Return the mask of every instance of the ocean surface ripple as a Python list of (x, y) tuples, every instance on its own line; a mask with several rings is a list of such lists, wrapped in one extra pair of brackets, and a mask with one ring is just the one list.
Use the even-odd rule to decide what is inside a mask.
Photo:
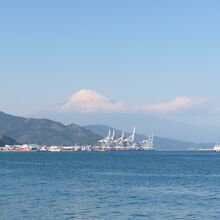
[(153, 152), (96, 152), (48, 153), (33, 153), (0, 152), (0, 220), (36, 219), (40, 220), (71, 219), (153, 219), (157, 220), (184, 219), (220, 219), (220, 154), (208, 152)]

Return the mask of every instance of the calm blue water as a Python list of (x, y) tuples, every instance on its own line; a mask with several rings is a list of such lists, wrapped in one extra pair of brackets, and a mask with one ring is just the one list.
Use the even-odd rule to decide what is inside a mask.
[(0, 153), (0, 219), (5, 220), (36, 219), (40, 220), (57, 219), (157, 219), (220, 219), (220, 154), (211, 153), (187, 152), (95, 152), (90, 153), (86, 152), (70, 153), (10, 153)]

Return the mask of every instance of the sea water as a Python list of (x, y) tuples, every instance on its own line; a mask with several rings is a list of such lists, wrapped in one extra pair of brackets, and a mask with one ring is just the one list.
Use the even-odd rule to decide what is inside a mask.
[(40, 220), (69, 219), (161, 219), (200, 219), (220, 219), (220, 153), (199, 152), (129, 152), (76, 152), (64, 153), (60, 152), (48, 153), (24, 153), (16, 152), (0, 153), (0, 220), (36, 219)]

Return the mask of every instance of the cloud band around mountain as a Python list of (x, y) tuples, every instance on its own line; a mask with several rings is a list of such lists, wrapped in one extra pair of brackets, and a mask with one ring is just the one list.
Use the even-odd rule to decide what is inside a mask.
[(86, 113), (101, 112), (143, 112), (161, 114), (165, 114), (176, 111), (184, 109), (188, 109), (200, 106), (207, 102), (207, 97), (196, 99), (194, 100), (184, 96), (175, 98), (175, 99), (165, 103), (147, 104), (147, 105), (131, 107), (124, 103), (120, 102), (113, 102), (104, 96), (94, 91), (90, 90), (82, 89), (74, 94), (62, 105), (57, 108), (59, 112), (72, 112), (70, 111)]

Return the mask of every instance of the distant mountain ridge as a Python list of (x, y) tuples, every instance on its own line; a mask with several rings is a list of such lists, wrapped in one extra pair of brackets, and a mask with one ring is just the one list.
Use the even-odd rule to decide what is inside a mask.
[(51, 120), (45, 119), (37, 119), (14, 116), (1, 112), (0, 113), (0, 132), (14, 139), (22, 144), (35, 144), (58, 145), (68, 145), (79, 144), (83, 145), (90, 144), (95, 144), (101, 137), (93, 132), (75, 124), (65, 125), (59, 122), (55, 122)]
[(19, 144), (17, 141), (9, 137), (4, 135), (5, 134), (0, 133), (0, 146), (11, 145)]
[(139, 131), (144, 134), (150, 129), (156, 132), (159, 137), (167, 137), (172, 139), (193, 142), (202, 142), (206, 143), (213, 142), (220, 142), (220, 137), (219, 133), (220, 127), (212, 125), (202, 125), (191, 123), (187, 123), (175, 121), (149, 114), (132, 112), (128, 113), (124, 112), (114, 112), (110, 113), (102, 112), (87, 113), (73, 112), (55, 112), (51, 111), (36, 115), (36, 117), (43, 117), (49, 118), (60, 121), (64, 123), (68, 123), (72, 121), (75, 123), (82, 125), (93, 125), (98, 124), (107, 125), (116, 128), (123, 129), (125, 128), (130, 130), (132, 125), (136, 125)]

